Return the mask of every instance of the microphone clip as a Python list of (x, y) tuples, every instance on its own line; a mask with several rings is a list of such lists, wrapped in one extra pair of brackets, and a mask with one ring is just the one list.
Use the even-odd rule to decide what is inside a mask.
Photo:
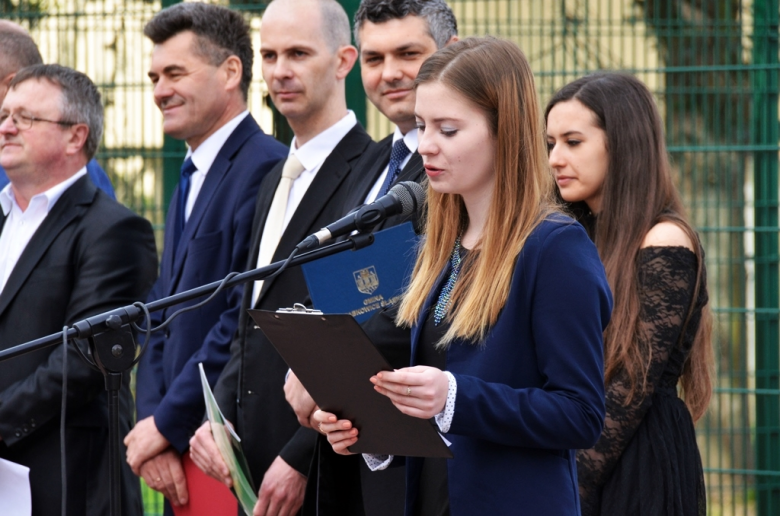
[(353, 251), (359, 250), (369, 246), (374, 243), (375, 237), (373, 232), (360, 232), (350, 236), (348, 240), (351, 240), (354, 244)]

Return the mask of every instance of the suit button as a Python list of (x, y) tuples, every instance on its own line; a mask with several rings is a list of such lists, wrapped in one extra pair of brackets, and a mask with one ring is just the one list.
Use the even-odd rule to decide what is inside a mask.
[(16, 429), (15, 432), (15, 436), (17, 437), (21, 437), (22, 434), (20, 429)]
[(164, 333), (164, 334), (166, 338), (170, 338), (170, 330), (168, 329), (166, 329)]
[(25, 432), (25, 434), (29, 432), (29, 427), (27, 425), (23, 425), (22, 430), (24, 434)]
[(30, 423), (31, 428), (36, 428), (36, 423), (34, 419), (32, 419), (31, 418)]

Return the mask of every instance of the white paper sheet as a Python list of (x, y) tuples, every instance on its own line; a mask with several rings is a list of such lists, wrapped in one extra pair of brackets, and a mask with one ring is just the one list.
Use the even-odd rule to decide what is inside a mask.
[(29, 480), (29, 468), (0, 458), (0, 502), (3, 508), (2, 513), (7, 516), (31, 516), (31, 496)]

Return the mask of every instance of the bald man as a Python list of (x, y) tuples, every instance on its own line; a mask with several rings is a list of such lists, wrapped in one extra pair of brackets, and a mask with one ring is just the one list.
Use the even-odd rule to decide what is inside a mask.
[[(308, 235), (339, 218), (352, 183), (361, 171), (355, 165), (362, 154), (373, 150), (373, 143), (347, 107), (344, 80), (356, 61), (358, 51), (350, 43), (350, 23), (342, 7), (335, 0), (274, 0), (265, 12), (261, 29), (261, 55), (263, 76), (274, 104), (287, 119), (295, 135), (287, 161), (270, 173), (261, 187), (252, 232), (250, 268), (286, 258), (297, 244)], [(288, 367), (243, 309), (239, 332), (231, 347), (231, 359), (215, 387), (215, 394), (226, 417), (237, 426), (254, 481), (260, 484), (259, 499), (254, 516), (295, 514), (301, 506), (317, 435), (315, 431), (301, 427), (285, 399), (282, 387)], [(300, 267), (291, 267), (272, 280), (245, 287), (243, 308), (274, 310), (308, 299), (308, 291)], [(204, 471), (230, 485), (227, 470), (214, 445), (208, 425), (203, 425), (190, 443), (193, 459)], [(296, 176), (287, 196), (282, 179), (282, 170), (296, 168)], [(284, 198), (282, 216), (277, 218), (270, 213), (278, 198)], [(300, 166), (288, 166), (297, 161)]]

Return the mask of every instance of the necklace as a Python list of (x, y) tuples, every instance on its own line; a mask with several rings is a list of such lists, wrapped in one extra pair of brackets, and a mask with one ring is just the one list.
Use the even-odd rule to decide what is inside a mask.
[(441, 291), (434, 309), (434, 323), (437, 327), (447, 315), (449, 307), (451, 301), (450, 297), (458, 277), (461, 266), (461, 257), (460, 253), (461, 247), (461, 239), (458, 235), (454, 245), (450, 260), (451, 268), (448, 279)]

